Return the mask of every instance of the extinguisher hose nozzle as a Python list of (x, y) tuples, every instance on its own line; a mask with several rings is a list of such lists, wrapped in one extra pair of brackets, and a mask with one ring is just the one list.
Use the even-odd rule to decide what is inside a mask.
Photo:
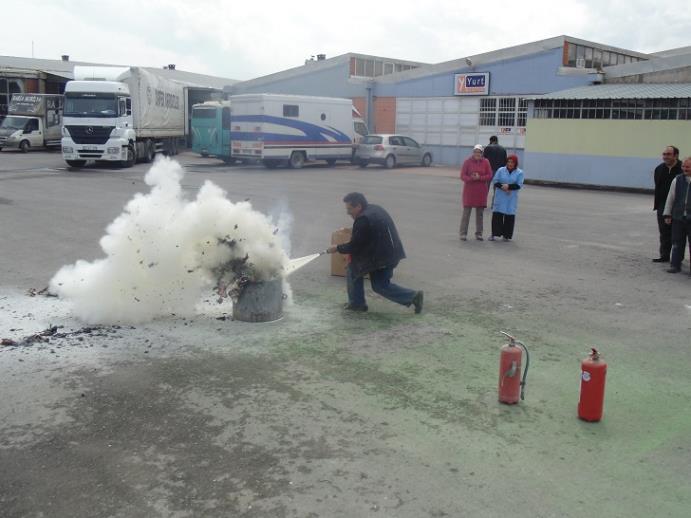
[(522, 347), (526, 354), (526, 360), (525, 367), (522, 378), (521, 383), (520, 381), (521, 391), (520, 396), (521, 400), (524, 400), (525, 387), (526, 383), (527, 374), (529, 366), (529, 353), (527, 348), (520, 340), (515, 342)]

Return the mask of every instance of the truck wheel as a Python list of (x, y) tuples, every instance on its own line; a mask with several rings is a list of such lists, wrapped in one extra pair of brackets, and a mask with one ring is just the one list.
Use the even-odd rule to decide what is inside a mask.
[(391, 169), (395, 167), (396, 165), (396, 160), (394, 156), (395, 155), (388, 155), (385, 160), (384, 164), (387, 169)]
[(329, 167), (333, 167), (335, 165), (336, 161), (336, 159), (327, 159), (326, 162)]
[(290, 168), (295, 169), (299, 169), (303, 167), (305, 162), (305, 156), (303, 152), (298, 151), (294, 151), (291, 155), (289, 162)]
[(155, 156), (155, 149), (154, 144), (152, 140), (147, 140), (146, 147), (146, 152), (144, 160), (145, 163), (151, 163), (153, 160)]
[(424, 155), (422, 159), (422, 166), (426, 167), (430, 167), (430, 166), (432, 162), (432, 158), (430, 154), (428, 153)]
[(278, 165), (278, 161), (274, 160), (266, 159), (264, 161), (263, 159), (263, 164), (266, 168), (271, 169), (275, 169)]
[(30, 147), (30, 143), (26, 140), (22, 140), (20, 143), (20, 144), (19, 148), (22, 153), (26, 153), (29, 151)]
[(79, 168), (83, 167), (86, 163), (86, 160), (66, 160), (66, 162), (70, 168)]
[(129, 168), (133, 166), (136, 162), (136, 153), (134, 148), (132, 144), (127, 147), (127, 160), (121, 162), (121, 166), (124, 168)]

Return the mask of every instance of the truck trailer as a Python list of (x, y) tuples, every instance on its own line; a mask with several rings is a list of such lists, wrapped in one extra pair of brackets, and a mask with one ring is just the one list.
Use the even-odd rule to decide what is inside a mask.
[(331, 166), (338, 160), (352, 160), (355, 124), (351, 99), (273, 94), (241, 94), (229, 97), (232, 105), (230, 138), (232, 158), (261, 160), (266, 167), (273, 168), (285, 163), (292, 168), (301, 168), (307, 160), (324, 160)]
[(63, 96), (50, 94), (13, 94), (8, 107), (8, 115), (0, 125), (0, 148), (14, 148), (26, 152), (33, 148), (59, 147), (61, 139), (61, 128), (63, 112)]
[(176, 155), (179, 140), (185, 137), (185, 97), (182, 85), (141, 68), (75, 66), (74, 72), (75, 80), (66, 83), (65, 96), (64, 123), (62, 133), (62, 155), (70, 167), (81, 167), (89, 160), (116, 162), (125, 167), (131, 167), (136, 161), (151, 162), (157, 152)]

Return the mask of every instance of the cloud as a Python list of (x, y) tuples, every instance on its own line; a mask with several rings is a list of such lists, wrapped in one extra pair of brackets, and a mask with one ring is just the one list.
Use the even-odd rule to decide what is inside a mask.
[(422, 62), (435, 63), (564, 34), (609, 45), (647, 52), (687, 45), (691, 14), (682, 0), (664, 0), (653, 5), (646, 0), (566, 0), (558, 4), (545, 0), (516, 1), (497, 0), (490, 4), (471, 5), (449, 0), (432, 0), (419, 4), (402, 3), (395, 9), (388, 1), (379, 4), (363, 0), (338, 3), (309, 0), (294, 2), (267, 0), (259, 4), (225, 0), (151, 0), (147, 2), (128, 0), (112, 3), (77, 0), (43, 0), (23, 3), (13, 2), (3, 6), (3, 19), (32, 22), (3, 24), (3, 54), (30, 56), (33, 38), (36, 57), (59, 59), (60, 54), (69, 54), (76, 60), (155, 66), (175, 63), (179, 69), (238, 79), (248, 79), (301, 65), (312, 55), (323, 53), (330, 57), (350, 51)]

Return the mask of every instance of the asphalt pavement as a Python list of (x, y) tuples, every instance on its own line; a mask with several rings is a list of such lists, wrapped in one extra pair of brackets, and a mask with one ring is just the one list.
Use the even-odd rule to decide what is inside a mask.
[[(4, 517), (364, 517), (516, 516), (537, 517), (687, 517), (691, 508), (691, 411), (691, 279), (687, 257), (679, 275), (651, 262), (657, 251), (657, 230), (651, 195), (527, 186), (521, 193), (514, 242), (459, 241), (460, 183), (455, 168), (394, 168), (310, 165), (300, 170), (228, 165), (188, 153), (177, 156), (187, 171), (182, 187), (191, 198), (207, 179), (224, 188), (232, 201), (248, 199), (267, 215), (288, 209), (293, 215), (290, 256), (299, 257), (325, 249), (334, 230), (351, 224), (340, 199), (349, 191), (359, 191), (388, 210), (396, 222), (408, 256), (396, 270), (395, 282), (426, 292), (421, 316), (368, 292), (369, 313), (345, 314), (344, 279), (330, 276), (328, 257), (318, 259), (291, 276), (293, 299), (281, 321), (265, 324), (238, 323), (212, 310), (193, 318), (173, 316), (138, 325), (88, 326), (72, 317), (68, 301), (37, 294), (62, 265), (104, 257), (98, 239), (135, 193), (147, 192), (145, 163), (129, 169), (100, 166), (68, 170), (58, 153), (1, 151), (0, 164), (0, 337), (17, 341), (58, 325), (45, 336), (0, 348), (0, 516)], [(501, 329), (525, 341), (532, 354), (525, 400), (513, 407), (496, 402)], [(588, 424), (576, 418), (581, 362), (593, 346), (600, 349), (608, 365), (604, 420)], [(491, 224), (485, 213), (486, 238)]]

